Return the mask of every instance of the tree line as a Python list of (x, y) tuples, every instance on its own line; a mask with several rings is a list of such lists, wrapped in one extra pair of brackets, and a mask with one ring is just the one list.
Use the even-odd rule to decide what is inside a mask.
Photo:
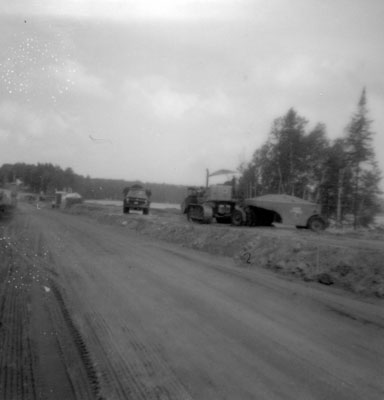
[(379, 184), (382, 177), (375, 156), (371, 126), (372, 121), (368, 117), (366, 89), (363, 89), (356, 110), (346, 128), (343, 136), (331, 142), (327, 137), (325, 124), (319, 123), (311, 131), (306, 130), (308, 121), (292, 108), (283, 116), (275, 119), (266, 142), (254, 152), (252, 159), (248, 164), (242, 164), (239, 169), (242, 174), (239, 181), (239, 189), (245, 197), (253, 197), (269, 193), (288, 194), (320, 203), (324, 214), (335, 219), (339, 224), (346, 218), (351, 218), (354, 226), (365, 226), (372, 222), (375, 216), (381, 210)]
[(48, 163), (29, 164), (23, 163), (16, 163), (14, 164), (3, 164), (0, 168), (0, 186), (19, 180), (22, 184), (23, 190), (36, 194), (45, 196), (49, 196), (54, 194), (56, 190), (69, 190), (79, 193), (86, 199), (101, 199), (122, 200), (124, 188), (136, 184), (141, 184), (152, 191), (152, 202), (171, 203), (180, 204), (185, 196), (186, 192), (186, 187), (181, 185), (174, 185), (163, 183), (145, 183), (138, 181), (131, 181), (112, 179), (93, 178), (76, 174), (70, 167), (64, 169), (59, 166)]

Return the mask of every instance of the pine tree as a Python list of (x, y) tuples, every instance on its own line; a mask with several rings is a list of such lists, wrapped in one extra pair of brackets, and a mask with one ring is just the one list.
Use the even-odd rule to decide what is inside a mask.
[(252, 161), (241, 169), (242, 175), (240, 182), (241, 189), (245, 195), (260, 195), (268, 193), (283, 193), (297, 196), (316, 201), (320, 200), (322, 182), (324, 178), (324, 167), (326, 152), (329, 146), (326, 136), (326, 129), (324, 124), (317, 124), (314, 129), (307, 134), (305, 130), (308, 121), (299, 115), (292, 107), (285, 115), (274, 120), (268, 139), (263, 145), (254, 152)]
[(300, 175), (299, 177), (303, 192), (297, 194), (306, 199), (318, 202), (320, 201), (320, 188), (325, 179), (325, 173), (324, 166), (327, 158), (327, 154), (329, 147), (329, 142), (326, 136), (326, 128), (324, 124), (318, 123), (311, 132), (303, 137), (302, 142), (302, 151), (300, 171)]
[(351, 205), (351, 193), (353, 192), (351, 184), (351, 168), (348, 162), (345, 141), (346, 140), (340, 138), (335, 140), (329, 148), (325, 152), (325, 161), (323, 165), (323, 178), (321, 186), (320, 201), (323, 205), (323, 212), (329, 216), (335, 216), (337, 224), (340, 225), (344, 215), (351, 212), (350, 203)]
[[(369, 203), (362, 192), (364, 181), (368, 179), (372, 182), (379, 181), (379, 172), (375, 165), (375, 155), (372, 144), (373, 138), (373, 133), (371, 129), (372, 122), (368, 117), (366, 94), (366, 90), (364, 87), (359, 100), (357, 110), (347, 128), (346, 142), (346, 150), (348, 162), (352, 170), (352, 181), (353, 187), (352, 206), (354, 221), (354, 229), (363, 221), (359, 221), (359, 217), (366, 202), (365, 207)], [(371, 178), (373, 173), (377, 179)], [(370, 194), (373, 195), (374, 191), (370, 190)]]
[(274, 150), (273, 159), (276, 165), (276, 171), (279, 177), (279, 182), (278, 193), (288, 193), (294, 196), (301, 187), (301, 178), (300, 173), (302, 168), (303, 148), (303, 138), (305, 134), (305, 127), (307, 123), (306, 119), (299, 116), (295, 110), (291, 108), (286, 115), (275, 120), (270, 136), (270, 140), (273, 145)]

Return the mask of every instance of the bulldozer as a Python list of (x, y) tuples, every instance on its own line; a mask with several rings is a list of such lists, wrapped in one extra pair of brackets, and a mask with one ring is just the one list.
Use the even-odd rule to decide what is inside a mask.
[(215, 219), (217, 223), (230, 223), (237, 202), (232, 197), (232, 187), (227, 185), (213, 185), (206, 189), (203, 188), (189, 187), (187, 196), (183, 202), (182, 207), (182, 212), (187, 215), (188, 220), (204, 223), (211, 223)]
[(220, 170), (210, 174), (208, 169), (207, 171), (205, 187), (188, 187), (188, 193), (181, 206), (182, 213), (186, 214), (189, 221), (192, 221), (209, 224), (215, 219), (217, 223), (231, 223), (233, 214), (238, 200), (234, 198), (234, 183), (228, 184), (219, 184), (209, 185), (209, 178), (215, 176), (235, 173), (234, 171), (226, 170)]

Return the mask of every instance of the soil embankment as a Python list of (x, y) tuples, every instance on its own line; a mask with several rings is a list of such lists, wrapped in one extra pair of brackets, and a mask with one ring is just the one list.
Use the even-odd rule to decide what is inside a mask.
[(357, 294), (384, 298), (384, 232), (380, 231), (343, 233), (326, 231), (319, 233), (282, 226), (269, 228), (265, 227), (255, 228), (241, 227), (219, 224), (203, 225), (189, 222), (177, 209), (151, 210), (150, 216), (144, 216), (138, 213), (123, 215), (120, 207), (84, 204), (73, 207), (68, 211), (72, 214), (86, 215), (102, 223), (119, 225), (145, 235), (211, 253), (233, 257), (239, 266), (250, 268), (265, 268), (306, 281), (314, 281), (326, 285), (335, 285)]

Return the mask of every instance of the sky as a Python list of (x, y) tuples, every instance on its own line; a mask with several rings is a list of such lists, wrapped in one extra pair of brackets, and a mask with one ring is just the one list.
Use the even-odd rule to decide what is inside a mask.
[(207, 167), (211, 172), (221, 168), (236, 170), (240, 164), (249, 162), (255, 150), (267, 140), (274, 119), (285, 115), (291, 107), (308, 120), (307, 131), (320, 122), (325, 124), (328, 138), (332, 140), (342, 136), (357, 106), (363, 87), (367, 89), (367, 106), (372, 123), (375, 153), (380, 167), (384, 172), (384, 54), (382, 41), (384, 36), (384, 2), (380, 0), (49, 0), (14, 0), (0, 3), (0, 163), (51, 163), (96, 178), (107, 178), (190, 185), (204, 185)]

